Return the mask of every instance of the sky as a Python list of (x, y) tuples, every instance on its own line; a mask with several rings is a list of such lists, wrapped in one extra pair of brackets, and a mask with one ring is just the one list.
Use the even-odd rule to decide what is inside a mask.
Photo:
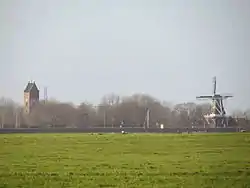
[(103, 95), (113, 93), (120, 95), (130, 95), (136, 93), (144, 93), (149, 94), (161, 100), (176, 103), (196, 101), (196, 95), (212, 94), (212, 77), (217, 75), (218, 93), (229, 93), (235, 95), (225, 103), (229, 109), (250, 109), (250, 0), (244, 0), (107, 0), (103, 1), (87, 0), (0, 0), (0, 96), (5, 96), (23, 104), (23, 90), (29, 80), (35, 80), (43, 97), (43, 89), (47, 87), (49, 97), (55, 98), (61, 101), (71, 101), (77, 104), (83, 101), (98, 103)]

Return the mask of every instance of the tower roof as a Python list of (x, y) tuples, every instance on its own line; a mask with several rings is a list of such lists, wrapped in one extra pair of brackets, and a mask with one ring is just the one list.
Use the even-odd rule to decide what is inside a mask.
[(35, 82), (28, 82), (28, 83), (24, 91), (25, 92), (30, 92), (34, 87), (37, 91), (38, 89), (36, 85)]

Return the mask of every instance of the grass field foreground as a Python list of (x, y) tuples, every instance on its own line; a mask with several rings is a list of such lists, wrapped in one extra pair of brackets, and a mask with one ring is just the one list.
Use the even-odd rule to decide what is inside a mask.
[(234, 134), (189, 134), (185, 135), (177, 134), (105, 134), (101, 135), (79, 134), (7, 134), (0, 135), (0, 187), (26, 187), (24, 188), (32, 187), (36, 188), (45, 187), (57, 188), (65, 187), (80, 188), (103, 187), (132, 187), (137, 188), (144, 187), (174, 187), (178, 188), (183, 187), (197, 188), (204, 187), (214, 187), (218, 188), (229, 187), (235, 188), (250, 187), (250, 134), (244, 133), (238, 133)]

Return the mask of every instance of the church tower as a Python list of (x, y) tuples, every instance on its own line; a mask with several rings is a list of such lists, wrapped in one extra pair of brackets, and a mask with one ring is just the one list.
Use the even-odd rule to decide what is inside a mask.
[(24, 91), (24, 109), (25, 113), (29, 113), (28, 114), (31, 112), (32, 108), (35, 104), (39, 102), (39, 91), (37, 87), (35, 82), (33, 82), (29, 81)]

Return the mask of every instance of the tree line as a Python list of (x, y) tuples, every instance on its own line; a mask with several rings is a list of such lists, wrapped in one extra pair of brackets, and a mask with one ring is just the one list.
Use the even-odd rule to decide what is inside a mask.
[[(33, 107), (30, 114), (25, 114), (21, 105), (19, 105), (10, 99), (2, 97), (0, 100), (0, 119), (1, 127), (81, 127), (119, 127), (120, 125), (132, 127), (144, 127), (148, 120), (149, 122), (149, 126), (153, 128), (158, 127), (162, 124), (166, 127), (199, 127), (204, 126), (205, 120), (203, 116), (210, 113), (210, 103), (204, 103), (200, 104), (194, 103), (185, 103), (172, 105), (166, 102), (163, 102), (149, 95), (135, 94), (131, 96), (121, 97), (114, 94), (110, 94), (103, 97), (100, 104), (94, 105), (86, 102), (79, 105), (75, 105), (71, 103), (67, 103), (54, 100), (41, 101)], [(250, 110), (243, 112), (236, 111), (234, 116), (239, 118), (231, 118), (232, 126), (238, 126), (240, 121), (241, 126), (249, 126)], [(147, 114), (149, 111), (149, 117), (147, 120)]]

